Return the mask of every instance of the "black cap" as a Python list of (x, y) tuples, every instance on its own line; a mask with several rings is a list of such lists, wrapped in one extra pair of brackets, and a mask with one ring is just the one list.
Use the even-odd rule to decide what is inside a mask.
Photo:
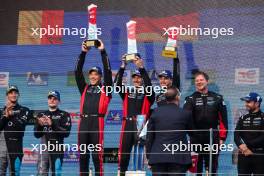
[(98, 73), (100, 75), (102, 75), (102, 69), (100, 67), (94, 66), (96, 67), (93, 67), (89, 70), (89, 74), (94, 71)]
[(132, 74), (132, 76), (131, 74), (132, 78), (135, 76), (137, 76), (142, 77), (142, 76), (139, 70), (135, 70)]
[(173, 76), (172, 75), (171, 71), (167, 70), (164, 70), (158, 74), (159, 79), (160, 77), (164, 77), (167, 78), (172, 79)]
[(60, 93), (58, 91), (54, 90), (51, 90), (53, 91), (49, 91), (48, 94), (48, 99), (50, 97), (54, 97), (58, 99), (60, 102)]
[(258, 93), (254, 92), (250, 92), (247, 96), (240, 98), (242, 101), (252, 101), (261, 103), (262, 102), (262, 98)]
[(6, 91), (6, 95), (12, 91), (17, 91), (15, 92), (19, 93), (18, 87), (15, 85), (9, 85)]

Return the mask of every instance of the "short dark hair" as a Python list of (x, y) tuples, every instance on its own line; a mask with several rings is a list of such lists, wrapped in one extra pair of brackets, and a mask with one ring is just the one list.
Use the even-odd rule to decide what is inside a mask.
[(167, 88), (167, 92), (165, 93), (165, 97), (168, 102), (174, 101), (176, 97), (180, 95), (180, 92), (178, 88), (174, 86), (170, 86), (172, 87)]
[(208, 82), (209, 78), (208, 74), (202, 71), (199, 71), (194, 74), (194, 79), (196, 79), (196, 77), (202, 75)]

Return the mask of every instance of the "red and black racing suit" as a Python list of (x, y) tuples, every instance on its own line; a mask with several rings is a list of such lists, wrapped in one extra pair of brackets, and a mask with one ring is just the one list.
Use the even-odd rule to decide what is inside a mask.
[[(137, 129), (136, 125), (137, 119), (137, 115), (145, 115), (146, 122), (150, 114), (150, 106), (154, 103), (155, 99), (155, 94), (152, 88), (151, 91), (142, 93), (143, 92), (133, 91), (121, 92), (119, 93), (123, 101), (123, 116), (121, 133), (120, 137), (119, 152), (118, 157), (119, 163), (119, 167), (121, 175), (124, 175), (127, 170), (129, 163), (130, 157), (130, 153), (134, 144), (136, 144), (137, 138)], [(144, 89), (147, 85), (152, 87), (151, 81), (145, 69), (143, 68), (139, 68), (140, 73), (144, 82)], [(120, 68), (116, 78), (117, 82), (117, 86), (123, 87), (122, 80), (125, 68)]]
[[(172, 86), (174, 86), (178, 88), (179, 90), (180, 88), (180, 66), (179, 59), (178, 57), (173, 59), (173, 75)], [(156, 96), (156, 100), (157, 106), (161, 106), (165, 104), (166, 104), (166, 100), (165, 95), (164, 93), (161, 93)]]
[[(99, 89), (105, 89), (101, 86), (112, 86), (112, 74), (110, 65), (106, 51), (102, 49), (101, 54), (104, 70), (104, 84), (94, 85), (90, 85), (85, 82), (85, 79), (82, 71), (85, 60), (86, 52), (82, 52), (79, 57), (76, 67), (75, 71), (75, 75), (78, 88), (81, 94), (81, 100), (80, 107), (81, 119), (79, 123), (79, 132), (78, 139), (79, 147), (83, 147), (80, 145), (85, 145), (88, 147), (89, 144), (92, 144), (98, 149), (92, 152), (92, 156), (96, 174), (102, 176), (103, 174), (103, 150), (104, 128), (104, 117), (107, 111), (108, 105), (111, 98), (111, 94), (106, 94), (106, 91), (102, 91)], [(89, 162), (90, 152), (88, 151), (84, 153), (82, 151), (80, 154), (80, 175), (89, 175)]]
[[(213, 135), (213, 144), (219, 144), (220, 139), (225, 141), (227, 134), (228, 125), (227, 114), (227, 110), (222, 96), (213, 92), (209, 91), (206, 95), (199, 92), (195, 92), (190, 96), (186, 97), (184, 107), (187, 110), (191, 111), (193, 116), (193, 130), (209, 130), (211, 128), (214, 130)], [(204, 131), (195, 131), (191, 137), (191, 144), (201, 144), (204, 148), (210, 144), (210, 137), (209, 132)], [(203, 173), (203, 162), (205, 162), (205, 166), (208, 170), (209, 164), (209, 156), (208, 151), (199, 150), (195, 151), (199, 154), (198, 158), (197, 169), (197, 173)], [(217, 154), (213, 154), (212, 159), (212, 173), (216, 173), (218, 166), (218, 151)]]

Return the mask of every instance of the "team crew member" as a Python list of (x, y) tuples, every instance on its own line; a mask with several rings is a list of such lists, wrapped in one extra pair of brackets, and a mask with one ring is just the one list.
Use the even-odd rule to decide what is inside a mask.
[[(59, 109), (58, 106), (60, 102), (60, 93), (57, 91), (50, 91), (48, 94), (48, 104), (49, 110), (48, 110), (37, 115), (36, 124), (34, 130), (34, 134), (36, 138), (41, 138), (41, 143), (46, 145), (48, 147), (52, 145), (57, 146), (64, 143), (64, 139), (70, 135), (71, 125), (71, 119), (70, 114), (66, 112)], [(55, 148), (55, 149), (51, 151), (45, 151), (43, 155), (41, 154), (39, 155), (38, 166), (38, 175), (44, 175), (48, 176), (49, 170), (50, 169), (53, 176), (57, 176), (62, 175), (61, 170), (64, 154), (63, 147), (61, 150), (59, 147)]]
[[(124, 175), (127, 170), (129, 163), (130, 157), (130, 153), (134, 144), (136, 144), (137, 139), (136, 138), (137, 127), (136, 126), (137, 119), (137, 115), (145, 115), (145, 122), (148, 118), (151, 105), (155, 102), (155, 94), (152, 88), (150, 93), (139, 91), (140, 89), (145, 91), (145, 88), (152, 87), (151, 81), (143, 65), (143, 60), (137, 56), (137, 60), (134, 61), (134, 64), (139, 68), (132, 75), (132, 79), (133, 85), (135, 89), (125, 92), (120, 92), (120, 95), (123, 101), (123, 114), (122, 127), (120, 139), (119, 154), (118, 159), (119, 157), (119, 167), (121, 175)], [(123, 87), (122, 80), (126, 65), (126, 61), (123, 60), (120, 68), (116, 78), (117, 82), (117, 86)], [(135, 133), (130, 132), (135, 130)]]
[[(206, 73), (202, 72), (197, 72), (195, 75), (195, 82), (196, 92), (186, 98), (185, 101), (184, 108), (192, 112), (193, 118), (193, 122), (194, 130), (209, 130), (211, 127), (214, 131), (213, 136), (213, 144), (223, 144), (226, 139), (228, 126), (226, 105), (225, 104), (222, 96), (214, 92), (208, 90), (208, 83), (209, 77)], [(210, 144), (210, 139), (209, 132), (203, 131), (196, 131), (191, 138), (191, 143), (196, 144), (206, 145)], [(197, 169), (197, 173), (201, 174), (203, 171), (203, 162), (205, 162), (205, 167), (208, 172), (209, 166), (209, 156), (208, 151), (195, 151), (199, 154), (198, 158)], [(217, 172), (218, 162), (218, 154), (214, 154), (212, 158), (212, 172), (215, 173)]]
[(245, 115), (241, 116), (236, 126), (234, 137), (235, 142), (239, 149), (238, 162), (238, 175), (264, 175), (264, 168), (263, 166), (264, 160), (264, 113), (260, 109), (260, 107), (262, 100), (261, 96), (259, 94), (252, 92), (247, 96), (240, 99), (245, 101), (245, 106), (249, 113)]
[[(159, 81), (161, 87), (165, 87), (170, 88), (168, 87), (174, 86), (178, 88), (180, 91), (180, 69), (179, 60), (178, 58), (174, 58), (173, 61), (173, 77), (171, 71), (167, 70), (165, 70), (161, 71), (158, 75)], [(161, 93), (156, 96), (156, 102), (158, 106), (159, 106), (163, 105), (167, 103), (166, 101), (165, 94), (163, 93)]]
[[(29, 118), (32, 118), (32, 114), (29, 109), (18, 104), (19, 92), (18, 88), (14, 85), (10, 85), (7, 89), (6, 93), (7, 101), (0, 118), (0, 130), (4, 135), (4, 141), (0, 140), (1, 149), (6, 146), (5, 152), (6, 150), (5, 156), (1, 151), (2, 156), (1, 157), (1, 161), (8, 161), (9, 168), (9, 172), (11, 176), (20, 175), (20, 169), (23, 156), (23, 139), (24, 135), (25, 127)], [(1, 175), (6, 175), (7, 163), (5, 162), (0, 162), (1, 164), (0, 171)]]
[[(104, 86), (113, 86), (112, 79), (112, 74), (110, 65), (108, 57), (102, 41), (100, 41), (100, 45), (98, 48), (101, 54), (104, 70), (104, 84), (101, 83), (102, 75), (102, 71), (100, 67), (93, 67), (89, 70), (88, 77), (90, 82), (87, 85), (82, 71), (85, 60), (86, 53), (90, 48), (87, 47), (83, 41), (82, 47), (82, 51), (77, 62), (75, 73), (75, 76), (79, 91), (81, 95), (81, 101), (80, 108), (81, 118), (79, 126), (79, 145), (87, 145), (92, 144), (96, 147), (98, 151), (94, 151), (92, 154), (93, 161), (95, 169), (96, 175), (103, 175), (103, 153), (104, 121), (104, 117), (107, 111), (107, 108), (111, 98), (111, 94), (106, 92)], [(86, 151), (89, 153), (80, 154), (80, 175), (89, 175), (89, 160), (90, 152)], [(102, 88), (105, 91), (101, 91)]]

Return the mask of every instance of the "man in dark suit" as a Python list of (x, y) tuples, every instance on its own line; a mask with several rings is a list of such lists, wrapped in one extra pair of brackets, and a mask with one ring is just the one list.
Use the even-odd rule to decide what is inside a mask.
[(186, 172), (191, 165), (191, 151), (188, 151), (188, 147), (187, 132), (190, 136), (190, 133), (185, 131), (191, 129), (192, 120), (192, 116), (190, 112), (186, 111), (179, 107), (180, 94), (179, 90), (175, 87), (169, 87), (165, 95), (167, 103), (166, 105), (156, 108), (153, 112), (149, 120), (148, 124), (148, 128), (146, 148), (147, 153), (148, 163), (151, 167), (152, 172), (154, 176), (165, 175), (185, 175)]

